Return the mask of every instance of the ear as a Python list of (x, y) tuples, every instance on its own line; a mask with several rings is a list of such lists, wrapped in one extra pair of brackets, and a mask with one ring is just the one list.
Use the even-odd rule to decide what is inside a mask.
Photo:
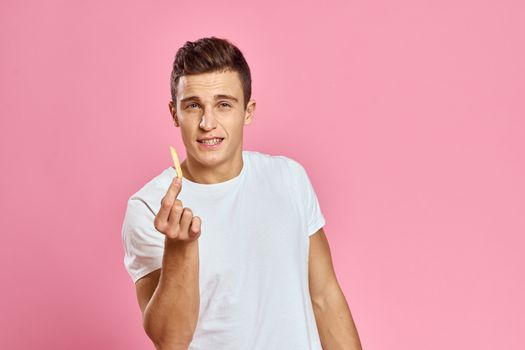
[(169, 102), (169, 106), (170, 114), (171, 114), (174, 121), (174, 123), (176, 127), (180, 127), (180, 126), (176, 113), (176, 107), (172, 100)]
[(250, 99), (246, 108), (244, 120), (244, 124), (247, 125), (251, 124), (252, 121), (255, 113), (256, 106), (256, 102), (254, 99)]

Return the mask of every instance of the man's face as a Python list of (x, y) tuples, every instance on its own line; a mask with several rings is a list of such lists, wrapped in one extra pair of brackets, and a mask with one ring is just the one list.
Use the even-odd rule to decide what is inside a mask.
[[(204, 166), (214, 166), (229, 162), (235, 157), (239, 157), (242, 151), (243, 127), (251, 123), (255, 108), (255, 100), (250, 100), (246, 109), (244, 103), (242, 86), (238, 73), (233, 71), (227, 71), (181, 76), (178, 82), (176, 108), (170, 100), (170, 111), (174, 119), (176, 126), (181, 128), (181, 134), (188, 157)], [(202, 138), (222, 138), (220, 143), (211, 145), (203, 143)]]

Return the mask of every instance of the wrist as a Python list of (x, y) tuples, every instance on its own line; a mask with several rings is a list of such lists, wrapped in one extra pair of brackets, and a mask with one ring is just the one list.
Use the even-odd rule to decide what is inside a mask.
[(173, 239), (166, 237), (164, 244), (165, 252), (174, 253), (180, 256), (190, 256), (196, 252), (198, 252), (198, 240), (181, 241), (177, 239)]

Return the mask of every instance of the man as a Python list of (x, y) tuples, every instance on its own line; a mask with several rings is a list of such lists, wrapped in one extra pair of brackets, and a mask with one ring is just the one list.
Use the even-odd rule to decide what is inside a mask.
[(176, 54), (171, 79), (172, 100), (169, 107), (175, 126), (180, 128), (187, 157), (180, 165), (184, 176), (179, 183), (174, 167), (170, 166), (129, 198), (122, 231), (125, 253), (124, 264), (134, 283), (146, 333), (158, 349), (231, 349), (254, 350), (361, 349), (359, 338), (347, 304), (334, 273), (328, 243), (322, 228), (325, 223), (315, 192), (303, 167), (291, 158), (243, 150), (243, 129), (254, 117), (256, 102), (251, 97), (251, 77), (249, 68), (240, 50), (227, 40), (212, 37), (186, 43)]

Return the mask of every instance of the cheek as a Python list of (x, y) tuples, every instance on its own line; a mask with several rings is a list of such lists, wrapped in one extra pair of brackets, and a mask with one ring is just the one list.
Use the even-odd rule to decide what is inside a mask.
[(238, 130), (243, 128), (244, 122), (244, 116), (236, 116), (235, 118), (231, 118), (222, 122), (222, 126), (223, 125), (231, 130)]
[(195, 127), (197, 126), (192, 125), (187, 122), (180, 124), (181, 134), (182, 137), (184, 141), (192, 141), (195, 137)]
[(222, 123), (222, 126), (230, 135), (231, 136), (235, 137), (237, 135), (241, 132), (242, 132), (243, 125), (242, 121), (241, 123), (235, 122), (229, 122), (227, 123)]

